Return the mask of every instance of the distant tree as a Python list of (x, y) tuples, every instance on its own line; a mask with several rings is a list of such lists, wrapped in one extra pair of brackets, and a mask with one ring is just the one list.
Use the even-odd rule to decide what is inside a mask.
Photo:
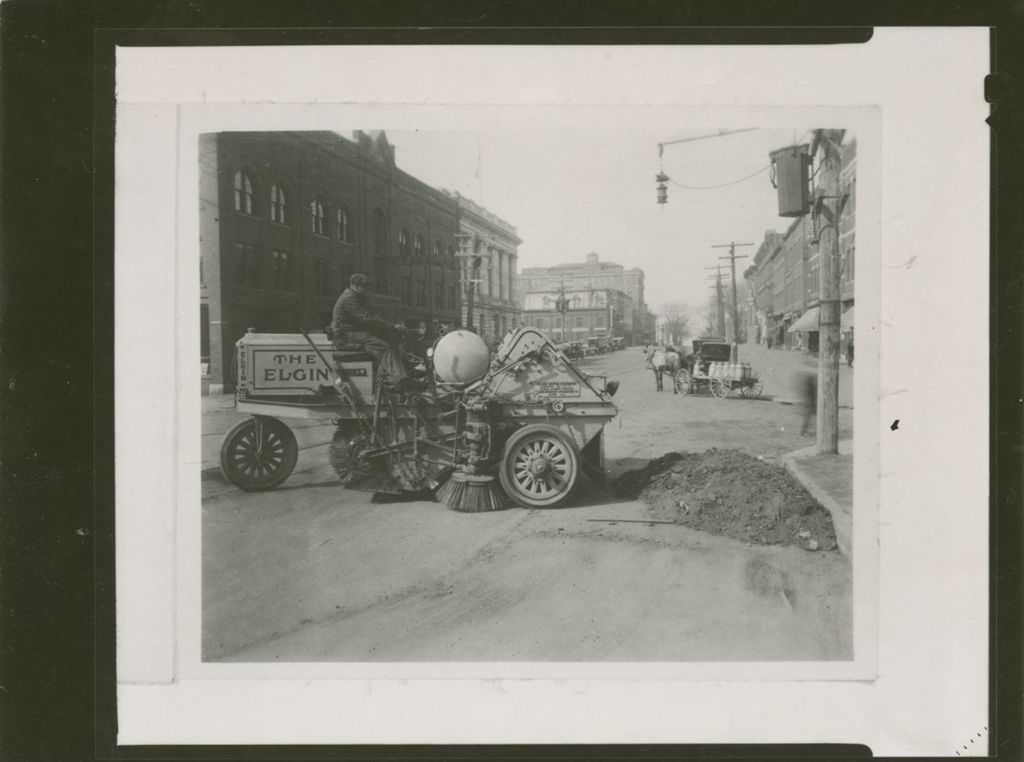
[(667, 343), (674, 345), (681, 344), (690, 334), (689, 330), (690, 312), (689, 308), (685, 303), (673, 302), (663, 306), (661, 312), (663, 319), (664, 333)]

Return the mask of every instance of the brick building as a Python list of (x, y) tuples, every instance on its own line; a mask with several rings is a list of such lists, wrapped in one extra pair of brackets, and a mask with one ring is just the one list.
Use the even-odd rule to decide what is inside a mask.
[(563, 286), (570, 291), (620, 291), (628, 296), (631, 304), (629, 312), (623, 316), (624, 324), (623, 334), (627, 344), (635, 344), (654, 339), (654, 320), (644, 301), (644, 270), (637, 268), (627, 269), (615, 262), (601, 262), (597, 253), (589, 253), (585, 262), (563, 264), (550, 267), (525, 268), (521, 271), (519, 279), (523, 295), (532, 292), (554, 292)]
[(558, 290), (526, 292), (523, 297), (523, 321), (526, 326), (540, 329), (556, 343), (568, 342), (603, 337), (625, 337), (627, 329), (627, 319), (634, 311), (632, 300), (627, 293), (614, 289), (587, 289), (573, 290), (566, 287), (564, 294), (569, 306), (564, 315), (557, 308), (557, 302), (563, 291)]
[(521, 241), (512, 225), (455, 191), (444, 192), (458, 204), (459, 235), (468, 236), (474, 253), (480, 257), (480, 265), (473, 285), (473, 314), (471, 322), (467, 312), (469, 300), (467, 290), (471, 283), (469, 258), (460, 258), (459, 273), (462, 302), (460, 310), (461, 326), (471, 325), (491, 345), (495, 345), (508, 330), (518, 327), (521, 321), (522, 311), (517, 284), (518, 255), (517, 248)]
[(374, 278), (374, 301), (385, 318), (414, 327), (434, 319), (455, 324), (459, 319), (460, 299), (455, 237), (459, 229), (459, 202), (397, 168), (394, 151), (383, 132), (354, 132), (351, 138), (330, 131), (312, 132), (266, 132), (206, 134), (200, 137), (200, 165), (201, 345), (205, 388), (215, 391), (231, 389), (233, 346), (246, 330), (294, 333), (301, 327), (316, 331), (329, 323), (333, 305), (353, 272), (363, 272)]

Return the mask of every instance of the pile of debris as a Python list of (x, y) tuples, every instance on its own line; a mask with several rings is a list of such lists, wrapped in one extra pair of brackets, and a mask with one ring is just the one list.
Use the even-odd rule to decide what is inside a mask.
[(651, 461), (644, 468), (623, 474), (612, 486), (618, 496), (645, 501), (651, 518), (666, 519), (699, 530), (755, 544), (772, 545), (795, 545), (811, 550), (830, 550), (837, 547), (831, 517), (783, 467), (769, 463), (737, 450), (711, 449), (703, 453), (672, 452)]

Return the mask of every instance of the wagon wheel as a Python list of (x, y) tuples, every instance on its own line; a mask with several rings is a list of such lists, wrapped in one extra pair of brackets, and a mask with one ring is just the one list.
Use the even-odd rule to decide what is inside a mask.
[(742, 397), (755, 398), (761, 395), (763, 388), (763, 382), (759, 379), (754, 379), (749, 385), (745, 385), (740, 388), (740, 393)]
[(689, 372), (684, 368), (680, 368), (675, 374), (674, 379), (675, 391), (685, 393), (683, 394), (691, 393), (692, 389), (692, 383)]
[(711, 395), (718, 399), (723, 399), (729, 396), (731, 389), (731, 384), (729, 380), (718, 378), (711, 378), (709, 383)]
[(579, 457), (576, 445), (571, 438), (555, 426), (544, 424), (527, 425), (513, 433), (506, 442), (499, 471), (500, 482), (506, 493), (520, 506), (530, 508), (556, 506), (568, 497), (576, 483), (579, 471)]
[(232, 484), (246, 491), (269, 490), (284, 482), (293, 471), (297, 462), (298, 448), (295, 436), (288, 426), (273, 417), (255, 416), (238, 424), (226, 436), (221, 449), (220, 463), (223, 474)]

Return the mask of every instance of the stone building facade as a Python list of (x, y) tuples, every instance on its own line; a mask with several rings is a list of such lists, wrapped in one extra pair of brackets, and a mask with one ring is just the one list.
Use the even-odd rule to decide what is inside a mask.
[[(519, 326), (523, 314), (518, 288), (518, 246), (521, 241), (514, 226), (455, 191), (444, 191), (457, 204), (459, 219), (459, 235), (468, 236), (474, 255), (479, 256), (480, 264), (475, 278), (471, 277), (471, 258), (460, 257), (459, 266), (460, 289), (462, 296), (460, 311), (460, 326), (472, 325), (489, 345), (495, 345), (506, 332)], [(473, 315), (471, 321), (467, 311), (469, 306), (468, 289), (473, 286)]]
[(644, 299), (644, 271), (639, 268), (627, 269), (617, 263), (600, 261), (598, 253), (589, 253), (585, 262), (562, 264), (551, 267), (524, 268), (520, 274), (520, 282), (523, 293), (556, 291), (561, 287), (575, 291), (591, 290), (600, 291), (621, 291), (629, 297), (631, 309), (624, 317), (624, 331), (623, 336), (628, 344), (637, 344), (654, 338), (654, 316), (650, 314)]
[(563, 314), (556, 308), (561, 294), (561, 290), (527, 292), (523, 298), (523, 321), (526, 326), (539, 329), (557, 343), (569, 342), (602, 337), (625, 337), (628, 317), (633, 313), (633, 301), (627, 293), (614, 289), (590, 289), (574, 290), (566, 289), (564, 293), (569, 309)]
[(334, 132), (247, 132), (207, 134), (200, 136), (200, 204), (201, 340), (204, 386), (215, 392), (232, 388), (234, 342), (250, 328), (260, 332), (296, 333), (299, 329), (320, 330), (329, 323), (333, 305), (353, 272), (362, 272), (372, 277), (374, 301), (385, 318), (414, 328), (434, 320), (455, 324), (459, 320), (461, 298), (455, 236), (459, 229), (459, 202), (406, 173), (396, 165), (395, 152), (383, 132), (354, 132), (350, 138)]

